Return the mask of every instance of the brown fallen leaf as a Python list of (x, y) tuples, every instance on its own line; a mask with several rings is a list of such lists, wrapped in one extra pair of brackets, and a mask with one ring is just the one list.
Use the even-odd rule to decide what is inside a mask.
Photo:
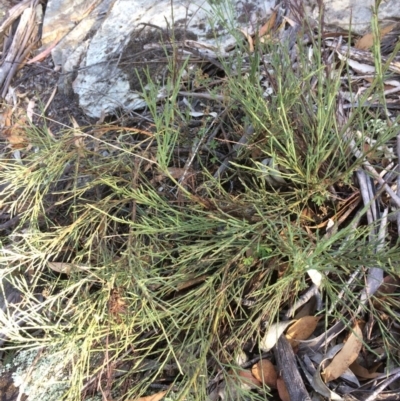
[(277, 10), (274, 10), (267, 22), (259, 29), (258, 33), (258, 37), (260, 38), (270, 32), (273, 27), (274, 27), (276, 19), (277, 14)]
[(283, 321), (276, 323), (271, 324), (264, 336), (260, 342), (259, 347), (265, 352), (267, 352), (273, 348), (277, 342), (280, 337), (289, 325), (293, 324), (296, 321), (291, 320), (289, 321)]
[(235, 372), (231, 371), (230, 372), (232, 379), (233, 382), (239, 384), (242, 389), (248, 390), (256, 388), (261, 386), (262, 385), (260, 381), (255, 378), (250, 370), (248, 370), (240, 369)]
[(217, 393), (220, 399), (225, 400), (235, 399), (239, 398), (238, 394), (238, 390), (240, 389), (248, 391), (249, 390), (259, 388), (262, 386), (262, 383), (255, 378), (250, 370), (238, 368), (233, 368), (235, 369), (229, 371), (225, 381), (220, 388)]
[[(367, 33), (355, 43), (355, 48), (361, 50), (367, 50), (371, 48), (373, 46), (374, 42), (374, 34), (372, 33)], [(380, 39), (381, 39), (386, 35), (391, 32), (396, 25), (397, 24), (393, 24), (388, 26), (381, 29), (380, 32)]]
[(169, 175), (173, 178), (175, 179), (179, 179), (184, 175), (189, 175), (193, 174), (193, 170), (191, 169), (188, 170), (184, 168), (170, 167), (169, 166), (168, 171)]
[(287, 339), (293, 348), (299, 344), (299, 341), (308, 339), (315, 329), (317, 325), (320, 318), (313, 316), (304, 316), (298, 320), (288, 328), (286, 335)]
[(53, 262), (49, 261), (47, 264), (49, 268), (56, 272), (66, 274), (70, 274), (71, 272), (82, 271), (88, 271), (89, 267), (82, 265), (75, 264), (62, 262)]
[(315, 391), (325, 397), (324, 399), (327, 399), (333, 401), (343, 401), (343, 398), (341, 397), (336, 393), (329, 389), (322, 379), (321, 375), (321, 371), (324, 367), (326, 362), (328, 362), (328, 359), (324, 359), (319, 365), (313, 376), (312, 381), (312, 386)]
[(249, 44), (249, 52), (252, 53), (254, 52), (254, 43), (253, 39), (249, 33), (245, 30), (243, 29), (239, 29), (240, 32), (244, 35), (247, 40)]
[(255, 378), (262, 383), (265, 383), (268, 387), (273, 388), (277, 388), (277, 373), (274, 365), (268, 359), (263, 359), (256, 364), (252, 367), (251, 371)]
[(165, 178), (172, 178), (176, 180), (182, 179), (182, 177), (184, 181), (186, 181), (191, 177), (193, 176), (194, 172), (194, 170), (190, 168), (189, 169), (183, 168), (169, 167), (166, 172), (162, 171), (161, 170), (161, 174), (156, 174), (152, 181), (155, 183), (158, 183), (162, 182)]
[(12, 149), (20, 149), (29, 146), (29, 142), (27, 132), (27, 127), (29, 126), (28, 117), (25, 110), (21, 108), (12, 108), (9, 104), (1, 117), (2, 136), (4, 136), (9, 143)]
[(74, 117), (74, 116), (70, 115), (71, 122), (74, 129), (73, 132), (74, 140), (74, 144), (77, 149), (80, 156), (84, 156), (85, 142), (84, 138), (85, 138), (84, 134), (83, 133), (80, 128), (81, 128), (78, 123)]
[(349, 367), (352, 372), (358, 377), (362, 379), (373, 379), (381, 375), (382, 373), (375, 372), (371, 372), (366, 368), (360, 365), (356, 362), (353, 362)]
[(323, 375), (325, 382), (328, 382), (336, 379), (342, 375), (357, 358), (361, 349), (362, 345), (362, 330), (357, 322), (354, 327), (352, 332), (348, 338), (342, 349), (338, 352), (324, 371)]
[(71, 263), (55, 262), (48, 262), (48, 267), (54, 271), (61, 273), (68, 274), (70, 274), (72, 269), (73, 269), (73, 265)]
[(24, 130), (20, 126), (16, 124), (14, 127), (7, 129), (3, 130), (2, 136), (8, 141), (11, 148), (14, 149), (20, 149), (24, 148), (28, 145), (28, 141)]
[(291, 401), (290, 398), (289, 394), (284, 381), (280, 376), (277, 380), (277, 388), (279, 395), (280, 399), (283, 401)]

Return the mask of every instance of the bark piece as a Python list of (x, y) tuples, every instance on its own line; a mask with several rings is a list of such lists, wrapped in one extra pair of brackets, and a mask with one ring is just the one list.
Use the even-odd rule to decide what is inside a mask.
[(279, 372), (285, 383), (290, 396), (291, 401), (312, 401), (307, 391), (297, 366), (294, 353), (287, 339), (282, 335), (274, 348), (274, 353), (277, 363)]

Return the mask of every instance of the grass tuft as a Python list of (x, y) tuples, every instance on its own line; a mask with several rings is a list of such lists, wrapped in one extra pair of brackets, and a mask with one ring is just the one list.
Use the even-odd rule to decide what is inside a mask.
[[(153, 385), (158, 383), (171, 390), (168, 399), (205, 399), (212, 390), (210, 383), (218, 373), (227, 383), (234, 382), (226, 399), (264, 399), (262, 394), (242, 389), (235, 380), (236, 357), (241, 351), (261, 355), (258, 345), (269, 325), (282, 319), (285, 313), (311, 286), (310, 269), (323, 275), (321, 289), (324, 329), (340, 319), (349, 324), (361, 304), (358, 295), (364, 287), (367, 267), (380, 267), (388, 275), (398, 274), (398, 237), (389, 223), (390, 242), (377, 253), (378, 240), (373, 240), (365, 216), (366, 208), (350, 209), (354, 198), (360, 200), (355, 174), (366, 158), (380, 167), (386, 148), (396, 136), (398, 120), (389, 125), (359, 106), (346, 121), (338, 118), (343, 89), (351, 80), (345, 62), (331, 58), (321, 38), (304, 44), (305, 31), (297, 33), (294, 46), (282, 40), (256, 44), (255, 53), (249, 53), (240, 36), (234, 58), (221, 59), (224, 69), (222, 82), (215, 87), (209, 76), (202, 80), (203, 92), (212, 95), (200, 105), (195, 92), (183, 78), (189, 71), (190, 60), (182, 59), (177, 72), (176, 59), (171, 58), (169, 75), (163, 87), (164, 98), (158, 96), (161, 84), (149, 77), (142, 94), (147, 103), (145, 128), (112, 125), (66, 129), (55, 138), (44, 128), (25, 127), (30, 148), (21, 150), (22, 158), (15, 158), (15, 151), (4, 149), (0, 163), (1, 210), (15, 220), (13, 225), (2, 228), (0, 257), (2, 292), (19, 291), (24, 301), (1, 314), (3, 349), (9, 355), (22, 348), (35, 349), (51, 347), (70, 354), (73, 361), (65, 365), (71, 385), (63, 396), (72, 401), (95, 395), (100, 387), (108, 397), (119, 393), (128, 399), (158, 391)], [(389, 354), (396, 344), (375, 303), (371, 301), (362, 305), (362, 312), (371, 314), (378, 323), (384, 346)], [(183, 89), (194, 92), (187, 99), (205, 112), (201, 120), (191, 117), (178, 92)], [(382, 305), (388, 317), (398, 323), (397, 305)], [(378, 73), (366, 95), (384, 90)], [(355, 158), (348, 147), (351, 138), (363, 151), (362, 158)], [(368, 147), (362, 145), (368, 136), (376, 141)], [(358, 277), (349, 285), (349, 276), (359, 269)], [(337, 225), (327, 231), (329, 218)]]

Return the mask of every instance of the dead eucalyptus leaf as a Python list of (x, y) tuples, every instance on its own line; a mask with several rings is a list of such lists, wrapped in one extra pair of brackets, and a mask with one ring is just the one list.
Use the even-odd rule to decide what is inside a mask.
[[(371, 48), (373, 46), (374, 42), (374, 34), (370, 32), (366, 34), (355, 43), (355, 48), (361, 50), (367, 50)], [(392, 24), (386, 27), (385, 27), (380, 30), (380, 39), (381, 39), (386, 35), (391, 32), (396, 25), (397, 24)]]
[(296, 347), (299, 343), (299, 341), (308, 339), (314, 331), (319, 321), (319, 317), (311, 316), (304, 316), (298, 320), (292, 325), (288, 329), (286, 336), (288, 340), (292, 347)]
[(239, 388), (243, 390), (249, 390), (261, 387), (262, 383), (256, 379), (253, 375), (250, 370), (246, 370), (238, 368), (233, 369), (228, 372), (229, 375), (224, 382), (221, 382), (218, 387), (217, 394), (220, 400), (225, 401), (239, 398), (238, 393)]
[(243, 389), (248, 389), (248, 390), (256, 388), (261, 386), (261, 382), (255, 378), (250, 370), (241, 370), (238, 372), (240, 379), (239, 378), (240, 384)]
[(325, 365), (327, 363), (327, 359), (324, 359), (318, 366), (318, 368), (315, 373), (312, 379), (312, 385), (314, 390), (328, 399), (334, 401), (343, 401), (343, 398), (342, 398), (337, 394), (332, 391), (326, 386), (321, 377), (321, 370)]
[(240, 32), (244, 35), (247, 40), (249, 44), (249, 52), (252, 53), (254, 52), (254, 44), (253, 39), (249, 33), (245, 30), (243, 29), (239, 29)]
[(279, 396), (282, 401), (291, 401), (286, 385), (284, 381), (280, 376), (277, 380), (277, 388), (279, 395)]
[(70, 263), (56, 262), (48, 262), (48, 266), (54, 271), (58, 272), (59, 273), (70, 274), (73, 267)]
[(315, 313), (317, 309), (317, 300), (315, 296), (313, 296), (309, 301), (297, 310), (294, 316), (294, 319), (299, 319), (305, 316), (307, 316), (311, 315)]
[(360, 383), (357, 377), (352, 371), (349, 367), (346, 371), (341, 374), (340, 378), (344, 380), (348, 383), (354, 384), (356, 388), (358, 388), (360, 387)]
[(261, 387), (261, 382), (254, 377), (251, 371), (246, 369), (237, 369), (229, 371), (229, 377), (227, 380), (227, 386), (231, 387), (236, 385), (245, 390), (250, 390), (256, 388)]
[(253, 366), (251, 370), (252, 373), (257, 380), (271, 388), (277, 388), (277, 374), (275, 366), (267, 359), (263, 359)]
[(326, 354), (324, 359), (326, 359), (330, 360), (334, 358), (339, 351), (341, 351), (344, 345), (344, 343), (339, 343), (330, 348), (329, 349)]
[(296, 321), (294, 320), (290, 320), (272, 324), (267, 331), (264, 336), (260, 343), (260, 348), (265, 352), (267, 352), (273, 348), (277, 342), (279, 338), (289, 325)]
[(265, 35), (269, 32), (271, 31), (275, 24), (277, 14), (277, 10), (274, 10), (267, 22), (260, 28), (258, 32), (258, 36), (259, 38)]
[(314, 284), (319, 288), (322, 282), (324, 276), (323, 275), (321, 272), (315, 269), (309, 269), (308, 268), (307, 273)]
[(354, 374), (358, 377), (362, 379), (373, 379), (381, 375), (381, 373), (375, 372), (371, 372), (366, 368), (360, 365), (355, 361), (349, 367)]
[(75, 118), (71, 115), (70, 117), (74, 130), (73, 129), (74, 142), (75, 148), (76, 146), (79, 150), (80, 151), (84, 149), (85, 147), (84, 135), (83, 134), (80, 128), (81, 128)]
[(323, 374), (325, 382), (328, 382), (336, 379), (342, 375), (346, 370), (357, 358), (361, 349), (362, 345), (362, 332), (357, 322), (354, 327), (352, 332), (341, 350), (334, 357), (328, 367), (324, 370)]
[(364, 63), (361, 63), (355, 60), (349, 59), (347, 59), (348, 65), (356, 72), (363, 75), (376, 73), (375, 72), (375, 67), (372, 66)]
[(49, 268), (56, 272), (66, 274), (70, 274), (73, 270), (78, 271), (78, 270), (82, 271), (86, 271), (90, 269), (86, 266), (73, 264), (72, 263), (58, 262), (48, 262), (47, 264)]
[(34, 109), (36, 105), (34, 100), (29, 100), (26, 113), (28, 119), (31, 124), (33, 121), (33, 119)]

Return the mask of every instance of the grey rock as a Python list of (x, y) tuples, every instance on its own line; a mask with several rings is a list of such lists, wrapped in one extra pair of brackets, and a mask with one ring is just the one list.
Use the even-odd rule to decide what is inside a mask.
[[(140, 94), (147, 83), (146, 68), (152, 78), (162, 84), (167, 74), (165, 51), (171, 51), (171, 42), (176, 43), (177, 48), (196, 51), (209, 56), (225, 56), (227, 49), (238, 40), (229, 33), (227, 27), (245, 30), (251, 35), (267, 19), (275, 5), (275, 0), (185, 0), (181, 1), (159, 0), (49, 0), (43, 27), (43, 46), (49, 45), (55, 38), (63, 38), (52, 52), (54, 62), (62, 71), (59, 87), (66, 95), (78, 94), (80, 106), (88, 116), (97, 118), (114, 113), (118, 110), (129, 111), (144, 107), (146, 103)], [(344, 31), (351, 29), (353, 33), (362, 34), (369, 31), (375, 0), (322, 0), (324, 7), (324, 19), (327, 27), (333, 30)], [(400, 18), (400, 8), (397, 0), (381, 1), (379, 12), (379, 20), (382, 25), (389, 24)], [(300, 6), (304, 5), (305, 15), (308, 19), (318, 21), (319, 11), (317, 0), (297, 1)], [(184, 51), (178, 55), (185, 58)], [(159, 97), (166, 96), (160, 91)]]
[[(324, 20), (328, 27), (337, 30), (342, 30), (346, 32), (350, 30), (356, 34), (363, 35), (371, 30), (371, 21), (373, 14), (373, 8), (375, 5), (375, 0), (323, 0), (324, 10)], [(380, 23), (384, 25), (388, 25), (397, 21), (400, 19), (400, 9), (398, 0), (381, 1), (378, 12), (378, 18)], [(311, 17), (318, 21), (319, 15), (318, 0), (305, 0), (304, 4), (307, 16)]]
[[(87, 115), (98, 118), (103, 115), (111, 114), (120, 109), (127, 111), (142, 108), (145, 104), (139, 93), (146, 84), (145, 68), (149, 67), (152, 75), (162, 77), (165, 72), (164, 50), (160, 43), (168, 47), (172, 40), (180, 42), (191, 40), (187, 45), (195, 47), (197, 51), (209, 54), (224, 53), (225, 49), (237, 40), (226, 29), (226, 24), (254, 32), (259, 26), (261, 20), (270, 14), (275, 1), (249, 0), (243, 1), (235, 0), (217, 16), (214, 5), (203, 0), (180, 2), (173, 2), (172, 9), (170, 0), (106, 0), (98, 2), (92, 12), (78, 23), (70, 23), (77, 19), (74, 7), (69, 8), (57, 1), (51, 8), (59, 10), (55, 26), (48, 17), (45, 21), (45, 43), (51, 43), (49, 32), (55, 29), (60, 22), (66, 20), (65, 28), (68, 32), (52, 53), (54, 62), (62, 67), (63, 77), (60, 83), (65, 94), (72, 92), (79, 96), (79, 104)], [(74, 3), (82, 9), (89, 9), (94, 0), (85, 2), (81, 0)], [(215, 22), (213, 27), (211, 21)]]

